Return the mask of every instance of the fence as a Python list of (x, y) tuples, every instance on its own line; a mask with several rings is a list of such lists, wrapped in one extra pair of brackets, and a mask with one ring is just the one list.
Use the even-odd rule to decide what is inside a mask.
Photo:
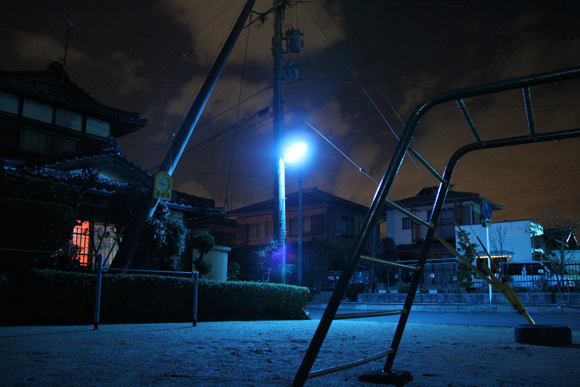
[[(193, 295), (193, 312), (192, 319), (194, 328), (197, 324), (198, 287), (199, 279), (199, 273), (195, 271), (191, 272), (168, 271), (148, 270), (115, 269), (108, 268), (107, 272), (117, 271), (126, 272), (133, 272), (155, 274), (186, 275), (192, 275)], [(99, 326), (101, 297), (101, 291), (103, 268), (103, 254), (96, 254), (95, 262), (97, 279), (95, 292), (96, 291), (94, 315), (94, 330), (97, 330)]]
[[(519, 262), (503, 263), (499, 265), (501, 275), (508, 280), (512, 287), (527, 288), (537, 288), (541, 291), (549, 289), (550, 287), (561, 288), (580, 287), (580, 262), (567, 263), (561, 267), (551, 262)], [(440, 291), (452, 291), (454, 286), (458, 286), (457, 272), (459, 263), (456, 259), (434, 259), (427, 262), (423, 271), (420, 286), (424, 289), (436, 289)], [(472, 279), (472, 288), (487, 286), (487, 282), (473, 274)], [(410, 282), (410, 276), (402, 273), (399, 278), (404, 282)], [(402, 263), (413, 265), (418, 262), (404, 261)]]

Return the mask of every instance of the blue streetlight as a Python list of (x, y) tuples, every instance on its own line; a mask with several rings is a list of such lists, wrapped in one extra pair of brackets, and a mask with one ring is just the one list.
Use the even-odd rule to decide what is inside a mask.
[[(302, 285), (302, 236), (303, 232), (302, 199), (302, 167), (299, 170), (299, 199), (298, 220), (299, 224), (298, 239), (298, 285)], [(284, 161), (292, 163), (298, 161), (304, 157), (307, 148), (305, 143), (297, 143), (297, 144), (288, 149), (285, 156)], [(286, 207), (285, 202), (280, 204), (280, 208), (282, 208), (284, 212), (283, 218), (284, 220), (284, 232), (282, 234), (284, 239), (283, 256), (283, 280), (285, 284), (286, 268), (285, 231), (285, 215)]]

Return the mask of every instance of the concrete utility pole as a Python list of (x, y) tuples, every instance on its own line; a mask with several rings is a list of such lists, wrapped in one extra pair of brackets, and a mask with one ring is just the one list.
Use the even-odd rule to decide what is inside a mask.
[(274, 149), (273, 166), (273, 172), (274, 182), (273, 187), (274, 209), (273, 213), (274, 237), (281, 247), (282, 263), (282, 283), (286, 283), (286, 227), (285, 204), (285, 193), (284, 162), (282, 152), (283, 105), (282, 93), (283, 81), (282, 77), (283, 49), (282, 23), (288, 0), (274, 0), (274, 32), (272, 52), (274, 57), (273, 66), (273, 145)]
[[(238, 18), (219, 55), (179, 130), (158, 172), (166, 172), (171, 176), (182, 154), (220, 75), (251, 12), (256, 0), (248, 0)], [(153, 197), (153, 191), (155, 187), (150, 187), (149, 192), (138, 202), (135, 216), (122, 244), (111, 266), (115, 268), (128, 268), (140, 241), (146, 220), (153, 215), (159, 200)]]

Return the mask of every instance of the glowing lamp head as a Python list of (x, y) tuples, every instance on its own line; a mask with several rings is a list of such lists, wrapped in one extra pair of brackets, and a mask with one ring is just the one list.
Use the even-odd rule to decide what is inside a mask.
[(298, 143), (289, 149), (286, 154), (284, 160), (287, 162), (293, 162), (299, 160), (304, 154), (306, 150), (306, 144), (304, 143)]

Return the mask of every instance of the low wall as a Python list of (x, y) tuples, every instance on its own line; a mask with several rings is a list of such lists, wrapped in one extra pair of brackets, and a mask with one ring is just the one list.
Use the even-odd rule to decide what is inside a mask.
[[(415, 295), (414, 304), (489, 304), (489, 293), (439, 293), (435, 294), (419, 293)], [(517, 295), (524, 305), (580, 305), (580, 293), (521, 293)], [(358, 295), (358, 302), (370, 303), (404, 304), (407, 294), (405, 293), (362, 293)], [(492, 293), (492, 304), (509, 304), (505, 297), (498, 293)]]

